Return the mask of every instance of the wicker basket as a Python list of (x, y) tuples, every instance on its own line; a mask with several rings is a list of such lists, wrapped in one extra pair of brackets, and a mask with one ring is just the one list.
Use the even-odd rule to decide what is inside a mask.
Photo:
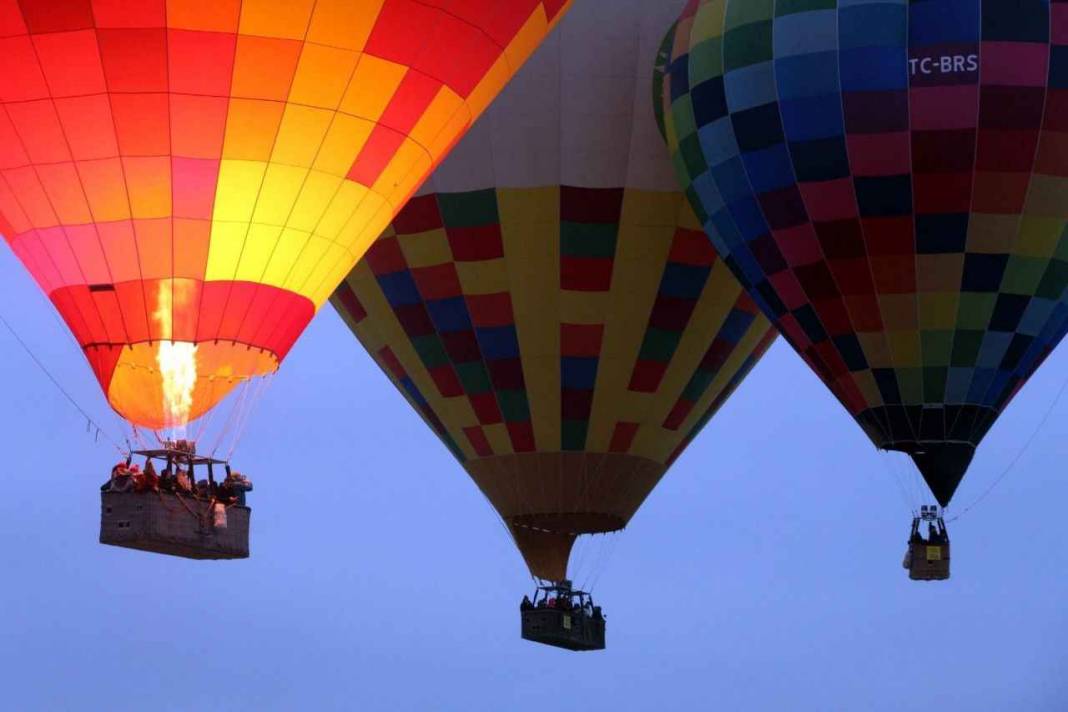
[(926, 581), (939, 580), (947, 580), (950, 576), (950, 548), (948, 543), (940, 545), (932, 545), (924, 541), (918, 541), (910, 544), (911, 552), (909, 570), (909, 579)]
[(601, 650), (605, 648), (605, 622), (602, 616), (592, 617), (577, 611), (568, 611), (550, 608), (536, 608), (522, 611), (521, 637), (527, 640), (574, 651)]
[(249, 557), (249, 536), (250, 508), (243, 506), (230, 506), (225, 511), (225, 527), (216, 525), (222, 523), (221, 518), (207, 502), (166, 492), (114, 492), (106, 491), (101, 493), (100, 543), (193, 559), (236, 559)]

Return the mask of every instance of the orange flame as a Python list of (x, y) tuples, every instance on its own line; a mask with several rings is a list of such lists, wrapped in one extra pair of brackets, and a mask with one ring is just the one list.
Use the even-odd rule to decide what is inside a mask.
[(193, 343), (173, 341), (173, 309), (185, 306), (192, 295), (188, 283), (171, 280), (161, 280), (158, 287), (157, 307), (152, 316), (159, 326), (161, 340), (158, 346), (156, 358), (162, 380), (163, 407), (167, 424), (182, 431), (188, 422), (197, 378), (197, 365), (196, 361), (197, 345)]

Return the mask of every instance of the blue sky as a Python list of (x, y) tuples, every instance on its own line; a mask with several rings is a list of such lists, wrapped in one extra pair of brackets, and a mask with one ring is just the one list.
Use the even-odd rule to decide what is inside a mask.
[[(1061, 400), (1001, 486), (952, 527), (954, 578), (943, 584), (910, 583), (900, 566), (909, 520), (888, 455), (880, 455), (789, 347), (778, 343), (677, 464), (614, 543), (593, 592), (608, 614), (608, 650), (578, 655), (526, 643), (518, 638), (518, 600), (532, 588), (519, 556), (475, 487), (327, 306), (298, 343), (253, 416), (235, 462), (254, 479), (252, 559), (235, 562), (194, 562), (99, 546), (97, 487), (115, 459), (6, 331), (0, 330), (7, 495), (0, 500), (0, 520), (7, 544), (0, 550), (0, 665), (4, 708), (20, 710), (352, 710), (643, 710), (647, 709), (1053, 711), (1068, 709), (1065, 638), (1068, 628), (1064, 457), (1068, 447), (1068, 396)], [(0, 312), (78, 400), (113, 431), (119, 429), (76, 346), (17, 260), (5, 249), (0, 252)], [(1068, 376), (1068, 355), (1056, 352), (990, 433), (954, 502), (961, 508), (982, 493), (1030, 438)]]

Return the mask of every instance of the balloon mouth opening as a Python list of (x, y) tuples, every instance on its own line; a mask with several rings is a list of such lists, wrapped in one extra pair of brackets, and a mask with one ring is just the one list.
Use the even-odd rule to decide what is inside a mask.
[(509, 523), (514, 527), (552, 534), (567, 534), (575, 536), (583, 534), (608, 533), (623, 529), (626, 523), (620, 516), (606, 513), (586, 512), (576, 513), (544, 513), (517, 515), (509, 517)]
[(212, 341), (194, 342), (169, 340), (133, 344), (123, 348), (112, 372), (106, 389), (109, 402), (119, 415), (134, 424), (155, 430), (170, 429), (175, 437), (183, 437), (182, 429), (190, 422), (202, 416), (224, 399), (235, 387), (255, 377), (270, 375), (277, 370), (279, 363), (275, 353), (232, 341)]

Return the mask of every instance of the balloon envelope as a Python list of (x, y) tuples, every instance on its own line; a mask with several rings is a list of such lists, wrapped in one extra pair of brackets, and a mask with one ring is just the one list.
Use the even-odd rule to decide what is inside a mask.
[(1068, 39), (1064, 2), (949, 0), (785, 4), (744, 0), (693, 0), (682, 14), (663, 59), (665, 123), (679, 176), (714, 245), (760, 306), (879, 447), (910, 453), (940, 504), (948, 504), (980, 441), (1008, 402), (1065, 334), (1068, 243), (1064, 238), (1068, 208)]
[(241, 380), (274, 371), (312, 316), (401, 205), (521, 64), (564, 10), (568, 0), (418, 2), (411, 0), (0, 0), (0, 232), (58, 309), (78, 340), (113, 408), (132, 422), (151, 427), (180, 424), (205, 412)]
[(711, 247), (676, 184), (650, 105), (651, 74), (658, 44), (682, 2), (598, 0), (576, 6), (489, 111), (410, 202), (338, 290), (332, 300), (366, 348), (454, 454), (508, 524), (533, 574), (546, 579), (564, 579), (571, 545), (578, 534), (622, 529), (667, 469), (762, 354), (773, 336), (770, 328)]

